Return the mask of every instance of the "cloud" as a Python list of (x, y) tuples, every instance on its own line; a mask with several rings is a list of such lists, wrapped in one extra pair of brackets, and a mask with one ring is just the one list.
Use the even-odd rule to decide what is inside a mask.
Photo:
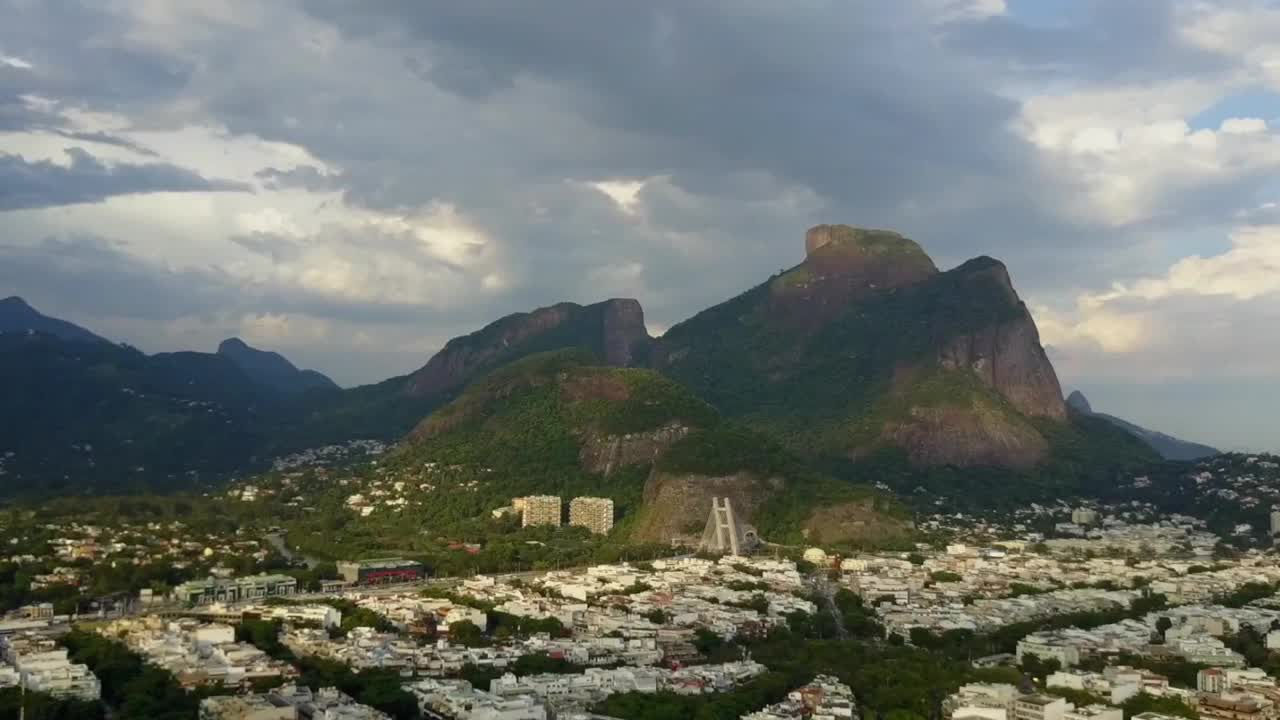
[(261, 179), (266, 188), (274, 190), (286, 188), (299, 188), (315, 192), (333, 190), (341, 187), (341, 178), (340, 174), (329, 173), (312, 165), (302, 165), (286, 170), (281, 170), (273, 167), (265, 168), (255, 173), (255, 177)]
[[(217, 332), (235, 334), (250, 317), (334, 375), (376, 381), (392, 362), (368, 347), (428, 347), (502, 314), (567, 299), (589, 303), (617, 293), (638, 296), (655, 327), (667, 327), (801, 259), (803, 228), (820, 221), (895, 227), (916, 238), (946, 267), (981, 253), (1004, 259), (1057, 347), (1064, 377), (1144, 377), (1144, 361), (1172, 378), (1207, 365), (1197, 341), (1178, 328), (1211, 323), (1210, 314), (1264, 320), (1270, 291), (1244, 298), (1260, 259), (1239, 228), (1265, 226), (1280, 167), (1274, 108), (1223, 102), (1280, 87), (1275, 5), (1249, 0), (1011, 3), (994, 0), (904, 0), (886, 5), (818, 2), (497, 2), (286, 0), (269, 3), (77, 3), (0, 0), (0, 48), (33, 68), (0, 67), (0, 152), (41, 200), (1, 215), (7, 242), (48, 259), (56, 276), (76, 265), (43, 240), (105, 235), (135, 274), (206, 282), (221, 306), (175, 307), (168, 322), (106, 318), (157, 349)], [(63, 150), (70, 141), (94, 153), (79, 178)], [(254, 193), (197, 190), (200, 182), (239, 183)], [(1188, 294), (1182, 273), (1227, 292)], [(1222, 372), (1257, 373), (1251, 360), (1222, 363)], [(150, 300), (160, 313), (172, 288), (165, 280)], [(95, 266), (104, 282), (119, 269)]]
[(243, 183), (206, 179), (194, 171), (163, 163), (108, 165), (81, 148), (72, 147), (64, 150), (68, 161), (65, 165), (43, 160), (31, 163), (16, 155), (0, 154), (0, 211), (100, 202), (111, 196), (160, 192), (246, 192), (252, 189)]
[(1280, 352), (1280, 336), (1264, 330), (1280, 323), (1280, 225), (1240, 226), (1232, 236), (1230, 249), (1209, 257), (1191, 256), (1174, 263), (1163, 274), (1117, 284), (1107, 291), (1084, 293), (1077, 298), (1073, 308), (1064, 312), (1038, 307), (1036, 313), (1045, 343), (1054, 347), (1055, 358), (1067, 373), (1095, 377), (1128, 377), (1149, 383), (1171, 378), (1229, 377), (1280, 380), (1273, 358)]
[(22, 70), (31, 70), (34, 66), (29, 62), (19, 57), (4, 55), (0, 54), (0, 67), (4, 67)]

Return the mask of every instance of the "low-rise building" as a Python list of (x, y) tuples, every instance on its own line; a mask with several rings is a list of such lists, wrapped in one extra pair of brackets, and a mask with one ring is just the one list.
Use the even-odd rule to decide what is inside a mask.
[(274, 597), (286, 597), (297, 593), (297, 580), (291, 576), (272, 574), (264, 574), (239, 578), (220, 578), (210, 577), (204, 580), (195, 580), (182, 583), (173, 590), (173, 597), (175, 601), (192, 606), (216, 603), (230, 603)]
[(1223, 694), (1205, 694), (1200, 696), (1197, 708), (1202, 720), (1271, 720), (1274, 715), (1274, 702), (1249, 694), (1221, 693)]
[(355, 561), (345, 561), (337, 563), (338, 574), (348, 583), (355, 585), (374, 585), (416, 581), (425, 577), (425, 569), (421, 562), (399, 558), (384, 558)]
[(1072, 707), (1064, 698), (1048, 695), (1035, 694), (1020, 696), (1014, 701), (1014, 720), (1065, 720), (1066, 713)]

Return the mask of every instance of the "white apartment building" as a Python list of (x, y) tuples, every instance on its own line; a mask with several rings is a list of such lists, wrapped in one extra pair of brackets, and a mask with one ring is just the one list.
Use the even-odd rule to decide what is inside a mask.
[(58, 697), (95, 701), (101, 698), (101, 686), (99, 680), (85, 665), (72, 663), (68, 658), (67, 650), (59, 646), (51, 639), (36, 635), (23, 635), (0, 640), (0, 655), (13, 669), (3, 673), (0, 682), (25, 685), (28, 690), (45, 693)]
[(1123, 712), (1120, 708), (1096, 704), (1069, 709), (1064, 715), (1064, 720), (1123, 720)]
[(1066, 714), (1071, 706), (1064, 698), (1037, 694), (1021, 696), (1014, 701), (1014, 720), (1066, 720)]
[(1072, 644), (1059, 643), (1050, 639), (1041, 639), (1034, 636), (1029, 636), (1017, 643), (1016, 654), (1017, 659), (1020, 664), (1027, 655), (1034, 655), (1043, 660), (1055, 660), (1059, 662), (1061, 667), (1072, 667), (1080, 663), (1080, 648)]

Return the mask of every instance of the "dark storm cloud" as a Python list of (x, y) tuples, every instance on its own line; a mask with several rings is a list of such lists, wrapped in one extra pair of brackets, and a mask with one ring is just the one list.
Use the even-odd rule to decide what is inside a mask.
[(109, 166), (82, 149), (73, 147), (65, 150), (71, 164), (64, 166), (48, 161), (27, 162), (19, 155), (0, 154), (0, 211), (99, 202), (113, 196), (157, 192), (251, 192), (251, 187), (242, 183), (206, 179), (194, 171), (163, 163), (134, 164), (122, 163)]
[(37, 304), (59, 304), (92, 316), (124, 316), (159, 321), (189, 315), (198, 315), (235, 302), (237, 290), (216, 272), (201, 270), (172, 271), (141, 261), (107, 240), (89, 234), (65, 238), (48, 238), (35, 245), (0, 245), (0, 285), (9, 294), (19, 294)]
[(0, 36), (6, 52), (29, 60), (34, 68), (17, 72), (0, 72), (0, 97), (7, 91), (36, 94), (75, 105), (137, 109), (156, 99), (170, 97), (188, 83), (198, 67), (191, 60), (155, 49), (120, 41), (132, 28), (126, 16), (108, 4), (75, 0), (0, 0)]
[(1035, 174), (1024, 141), (1008, 128), (1018, 106), (980, 86), (962, 72), (949, 69), (911, 13), (881, 6), (872, 11), (852, 5), (687, 3), (683, 2), (607, 4), (581, 0), (550, 4), (514, 2), (462, 3), (441, 2), (311, 3), (312, 9), (356, 34), (402, 32), (432, 55), (422, 74), (439, 87), (467, 98), (492, 98), (494, 103), (526, 77), (562, 88), (578, 112), (600, 126), (640, 138), (658, 138), (661, 155), (609, 170), (635, 173), (676, 172), (716, 182), (717, 174), (760, 169), (808, 185), (854, 209), (890, 209), (910, 197), (928, 195), (960, 177)]

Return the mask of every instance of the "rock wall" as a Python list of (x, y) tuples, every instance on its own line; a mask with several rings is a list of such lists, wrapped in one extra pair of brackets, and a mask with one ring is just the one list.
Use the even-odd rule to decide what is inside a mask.
[(701, 536), (711, 510), (713, 497), (730, 497), (738, 522), (753, 524), (754, 515), (767, 500), (786, 486), (782, 478), (763, 479), (748, 472), (716, 477), (701, 475), (654, 472), (646, 483), (641, 510), (631, 537), (632, 542), (670, 543), (673, 539), (685, 539), (695, 544)]
[(580, 455), (581, 464), (586, 471), (602, 473), (607, 476), (617, 469), (626, 466), (653, 463), (674, 443), (689, 434), (691, 428), (679, 423), (672, 423), (655, 430), (621, 435), (588, 434), (584, 439)]
[(476, 332), (451, 340), (421, 368), (409, 377), (405, 392), (413, 397), (432, 397), (454, 392), (478, 375), (531, 353), (575, 346), (589, 347), (601, 352), (607, 364), (620, 367), (631, 366), (642, 360), (650, 340), (645, 328), (643, 310), (637, 301), (629, 299), (614, 299), (588, 306), (565, 303), (504, 317)]
[(1018, 411), (1028, 416), (1065, 420), (1067, 415), (1061, 387), (1054, 368), (1044, 349), (1034, 320), (1014, 289), (1006, 267), (1000, 262), (987, 258), (978, 258), (950, 273), (958, 276), (958, 285), (968, 295), (985, 298), (992, 309), (996, 310), (1000, 319), (991, 321), (980, 327), (953, 335), (940, 348), (937, 360), (944, 369), (970, 369), (985, 383), (1003, 396)]
[(921, 467), (947, 465), (964, 467), (991, 466), (1030, 469), (1048, 457), (1049, 446), (1044, 437), (1027, 424), (990, 408), (974, 407), (939, 407), (935, 408), (912, 408), (909, 419), (887, 423), (881, 436), (881, 440), (905, 449), (912, 463)]

